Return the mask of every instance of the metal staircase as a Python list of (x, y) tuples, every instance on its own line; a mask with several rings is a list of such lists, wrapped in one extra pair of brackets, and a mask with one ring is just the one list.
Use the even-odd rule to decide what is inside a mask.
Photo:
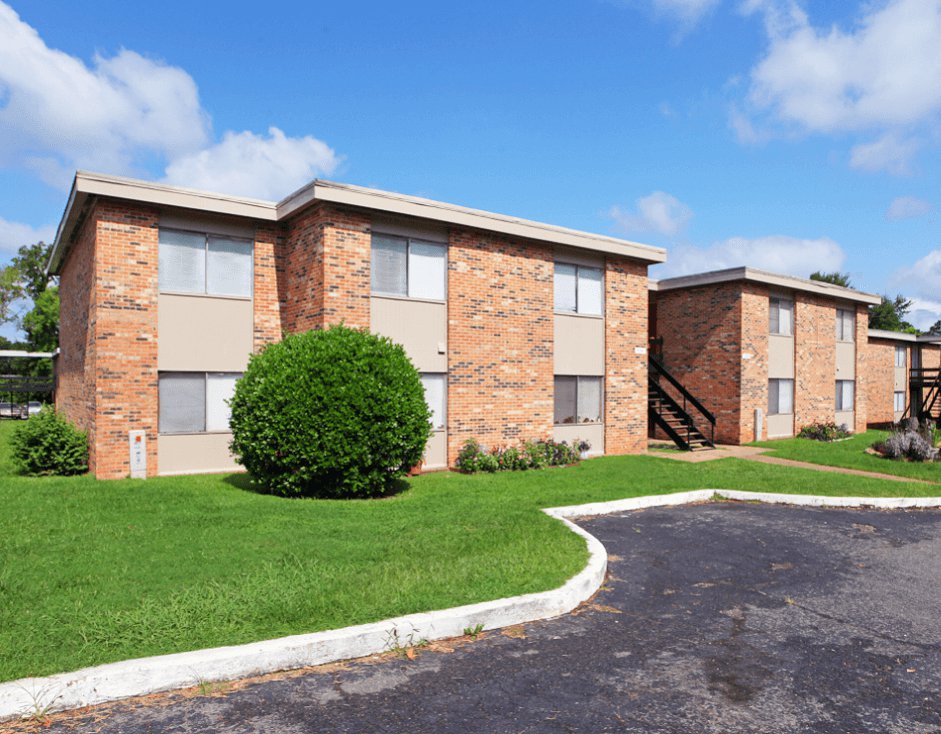
[(941, 368), (912, 368), (909, 373), (910, 399), (902, 418), (916, 417), (921, 421), (931, 421), (941, 427)]
[[(683, 450), (698, 451), (714, 449), (716, 418), (681, 383), (668, 372), (661, 361), (651, 353), (649, 360), (648, 383), (648, 414), (650, 422), (660, 428)], [(664, 382), (673, 387), (672, 392), (666, 389)]]

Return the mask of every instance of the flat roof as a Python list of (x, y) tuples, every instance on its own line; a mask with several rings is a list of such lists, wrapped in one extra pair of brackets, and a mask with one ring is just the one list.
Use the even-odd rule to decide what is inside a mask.
[(878, 305), (881, 301), (881, 296), (839, 286), (826, 282), (773, 273), (748, 267), (733, 268), (652, 281), (650, 290), (661, 291), (676, 290), (739, 281), (755, 282), (792, 290), (796, 290), (869, 305)]
[(99, 196), (271, 222), (285, 221), (317, 200), (484, 230), (512, 236), (627, 257), (650, 263), (660, 263), (666, 260), (665, 249), (625, 240), (423, 198), (317, 179), (277, 202), (240, 197), (97, 173), (77, 171), (65, 211), (60, 221), (47, 270), (53, 274), (57, 273), (69, 249), (89, 199)]
[(883, 339), (896, 341), (917, 342), (923, 339), (917, 335), (905, 332), (898, 332), (886, 330), (874, 329), (870, 328), (868, 331), (868, 337), (871, 339)]

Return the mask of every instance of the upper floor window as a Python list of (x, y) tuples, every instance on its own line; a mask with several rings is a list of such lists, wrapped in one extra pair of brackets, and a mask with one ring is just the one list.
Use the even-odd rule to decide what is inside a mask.
[(789, 300), (780, 298), (771, 298), (769, 304), (770, 308), (769, 321), (769, 332), (776, 335), (793, 336), (793, 302)]
[(837, 341), (851, 342), (854, 341), (855, 327), (855, 314), (852, 310), (836, 309), (836, 337)]
[(603, 315), (603, 272), (601, 268), (556, 262), (554, 276), (554, 311), (594, 315)]
[(253, 280), (253, 242), (246, 240), (209, 234), (165, 229), (159, 229), (159, 287), (162, 292), (238, 297), (251, 297)]
[(896, 367), (906, 367), (906, 350), (904, 346), (896, 346), (895, 349), (895, 363), (894, 363)]
[(913, 369), (919, 369), (921, 366), (921, 346), (913, 346), (911, 354), (911, 365)]
[(372, 234), (371, 270), (372, 292), (379, 295), (390, 295), (432, 300), (446, 300), (446, 260), (447, 246), (410, 238), (379, 234)]

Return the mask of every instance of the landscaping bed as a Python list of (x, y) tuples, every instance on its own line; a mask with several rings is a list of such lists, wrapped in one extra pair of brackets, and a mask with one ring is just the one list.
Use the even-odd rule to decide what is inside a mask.
[(531, 472), (473, 475), (436, 473), (410, 479), (406, 491), (382, 500), (329, 500), (287, 499), (251, 492), (245, 475), (213, 475), (99, 482), (88, 477), (30, 478), (12, 476), (7, 444), (13, 424), (0, 424), (0, 673), (0, 680), (48, 674), (129, 658), (240, 643), (331, 628), (553, 588), (581, 569), (587, 556), (583, 541), (540, 512), (542, 508), (701, 488), (727, 488), (814, 494), (870, 496), (924, 496), (941, 494), (941, 487), (881, 481), (726, 459), (695, 465), (642, 456), (598, 458), (575, 466)]

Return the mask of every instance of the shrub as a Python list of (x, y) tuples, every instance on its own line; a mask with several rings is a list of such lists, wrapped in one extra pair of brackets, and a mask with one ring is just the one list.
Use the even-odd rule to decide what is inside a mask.
[(938, 449), (934, 448), (934, 427), (928, 423), (921, 424), (916, 418), (911, 418), (897, 426), (893, 430), (884, 441), (873, 444), (875, 450), (890, 459), (906, 459), (919, 462), (936, 460), (938, 453)]
[(845, 424), (838, 426), (833, 422), (820, 422), (818, 421), (801, 428), (797, 437), (827, 442), (830, 442), (851, 436), (851, 432)]
[(467, 439), (459, 453), (456, 464), (457, 469), (466, 473), (541, 469), (550, 466), (567, 465), (577, 463), (580, 459), (580, 452), (590, 449), (590, 444), (585, 441), (575, 441), (571, 444), (549, 440), (526, 441), (519, 446), (495, 447), (488, 451), (474, 439)]
[(12, 453), (21, 473), (33, 475), (59, 475), (66, 476), (84, 473), (88, 470), (88, 443), (86, 434), (78, 429), (66, 419), (58, 414), (53, 407), (47, 405), (27, 421), (17, 427), (11, 438)]
[(369, 497), (389, 493), (397, 479), (420, 462), (430, 431), (429, 414), (420, 377), (401, 346), (367, 332), (341, 326), (292, 335), (252, 356), (231, 400), (233, 441), (230, 447), (257, 484), (273, 494), (330, 498)]

